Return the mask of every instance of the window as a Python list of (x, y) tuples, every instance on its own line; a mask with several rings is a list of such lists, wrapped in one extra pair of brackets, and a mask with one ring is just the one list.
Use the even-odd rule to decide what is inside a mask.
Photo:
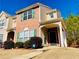
[(2, 26), (5, 26), (5, 20), (2, 20)]
[(35, 34), (35, 30), (34, 29), (32, 30), (24, 30), (24, 31), (19, 33), (19, 41), (22, 41), (23, 42), (27, 40), (31, 37), (33, 37), (37, 34)]
[(0, 34), (0, 42), (2, 42), (3, 38), (3, 34)]
[(5, 20), (0, 20), (0, 28), (3, 28), (5, 25)]
[(24, 14), (23, 20), (26, 20), (27, 18), (27, 10)]
[(29, 37), (29, 31), (27, 30), (25, 31), (24, 32), (24, 38), (26, 41)]
[(34, 9), (30, 9), (32, 10), (29, 10), (21, 14), (22, 21), (23, 20), (27, 20), (33, 18), (34, 18), (34, 13), (35, 15)]
[(35, 30), (30, 30), (30, 35), (28, 36), (33, 37), (35, 36)]
[(29, 10), (28, 13), (28, 19), (31, 19), (32, 17), (32, 10)]
[(50, 15), (50, 18), (53, 18), (53, 16), (54, 18), (53, 13), (48, 14)]
[(24, 32), (20, 32), (19, 35), (19, 39), (23, 39), (24, 35)]

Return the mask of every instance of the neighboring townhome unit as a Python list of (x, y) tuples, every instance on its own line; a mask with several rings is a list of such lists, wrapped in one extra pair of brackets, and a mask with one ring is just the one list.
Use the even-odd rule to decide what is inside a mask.
[(60, 12), (55, 9), (53, 9), (47, 6), (40, 3), (35, 3), (37, 4), (34, 4), (18, 11), (15, 13), (17, 14), (16, 17), (16, 32), (17, 36), (16, 41), (26, 42), (24, 41), (29, 40), (30, 37), (35, 37), (33, 36), (41, 37), (43, 42), (43, 44), (42, 42), (43, 46), (51, 46), (49, 45), (56, 46), (67, 47), (66, 36), (65, 28), (64, 23), (60, 14)]
[(7, 40), (11, 40), (15, 41), (15, 37), (14, 33), (15, 35), (15, 30), (16, 26), (14, 25), (16, 25), (15, 21), (14, 17), (15, 19), (14, 15), (13, 17), (3, 11), (0, 13), (0, 43), (2, 43)]

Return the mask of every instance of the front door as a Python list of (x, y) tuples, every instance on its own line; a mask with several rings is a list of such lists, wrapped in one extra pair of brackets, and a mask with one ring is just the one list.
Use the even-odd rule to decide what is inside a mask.
[(55, 43), (55, 46), (58, 42), (58, 34), (57, 36), (58, 32), (57, 34), (57, 28), (50, 28), (52, 29), (48, 29), (48, 43), (51, 43), (49, 44), (54, 45)]
[(50, 43), (56, 43), (56, 32), (52, 31), (50, 31), (49, 34), (49, 39)]

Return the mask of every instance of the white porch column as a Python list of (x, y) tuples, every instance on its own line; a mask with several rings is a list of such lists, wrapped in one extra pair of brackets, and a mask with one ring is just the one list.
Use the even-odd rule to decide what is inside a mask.
[(39, 37), (43, 38), (42, 39), (42, 45), (44, 45), (44, 34), (43, 34), (41, 29), (42, 27), (41, 25), (39, 28)]
[(62, 26), (61, 22), (59, 22), (59, 26), (60, 38), (60, 46), (63, 47), (64, 47), (64, 42), (63, 35)]
[(64, 43), (64, 47), (68, 47), (67, 46), (66, 34), (65, 29), (63, 32)]
[(16, 35), (17, 37), (16, 32), (14, 29), (14, 42), (17, 42), (17, 38)]
[(40, 38), (41, 36), (41, 27), (39, 27), (38, 31), (39, 29), (39, 34), (38, 34)]

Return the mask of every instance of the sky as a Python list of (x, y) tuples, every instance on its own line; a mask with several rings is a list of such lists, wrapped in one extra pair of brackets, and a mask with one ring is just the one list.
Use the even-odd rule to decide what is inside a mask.
[(75, 15), (79, 15), (79, 0), (0, 0), (0, 12), (3, 11), (4, 11), (10, 14), (11, 15), (15, 15), (16, 13), (15, 12), (23, 8), (28, 7), (28, 6), (33, 4), (39, 2), (48, 6), (52, 8), (52, 9), (56, 9), (60, 11), (62, 16), (62, 17), (66, 18), (71, 14)]

